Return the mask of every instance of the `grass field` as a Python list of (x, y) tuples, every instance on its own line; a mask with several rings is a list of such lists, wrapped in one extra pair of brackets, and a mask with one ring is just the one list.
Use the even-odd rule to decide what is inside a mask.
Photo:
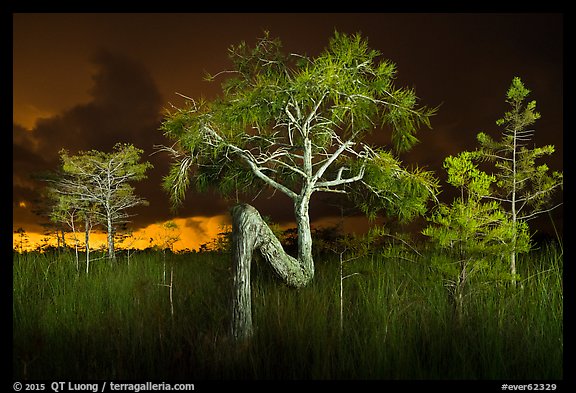
[(342, 327), (340, 323), (340, 263), (337, 255), (316, 259), (316, 277), (310, 286), (297, 290), (286, 287), (275, 278), (268, 267), (258, 262), (253, 265), (253, 316), (256, 333), (250, 342), (235, 346), (229, 337), (231, 281), (231, 263), (229, 255), (212, 253), (188, 254), (137, 253), (130, 258), (130, 265), (122, 255), (112, 266), (105, 259), (93, 262), (88, 276), (81, 266), (78, 274), (73, 254), (13, 253), (13, 375), (15, 380), (32, 379), (66, 380), (73, 379), (144, 379), (148, 380), (259, 379), (525, 379), (533, 380), (562, 379), (563, 337), (563, 307), (562, 254), (557, 247), (544, 247), (520, 258), (519, 265), (522, 282), (517, 287), (491, 282), (470, 282), (463, 319), (456, 319), (453, 304), (441, 276), (431, 268), (426, 254), (410, 260), (382, 255), (361, 258), (345, 264), (344, 274), (360, 273), (343, 280)]

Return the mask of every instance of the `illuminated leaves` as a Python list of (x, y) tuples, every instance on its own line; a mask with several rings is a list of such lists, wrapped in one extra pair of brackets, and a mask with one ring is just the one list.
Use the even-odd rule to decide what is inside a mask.
[[(502, 270), (504, 257), (510, 262), (509, 277), (516, 281), (516, 255), (530, 250), (530, 238), (527, 220), (549, 209), (545, 208), (554, 190), (562, 186), (563, 178), (562, 173), (554, 172), (549, 176), (547, 164), (536, 165), (536, 160), (554, 152), (554, 146), (530, 147), (534, 131), (528, 128), (540, 117), (534, 101), (525, 102), (530, 92), (516, 76), (507, 92), (506, 101), (511, 107), (496, 124), (505, 128), (499, 141), (484, 133), (476, 135), (481, 148), (471, 152), (463, 152), (457, 156), (446, 158), (444, 166), (448, 174), (448, 183), (460, 189), (460, 196), (449, 206), (441, 205), (430, 219), (431, 224), (422, 232), (433, 239), (439, 246), (448, 251), (448, 255), (460, 261), (458, 272), (460, 279), (456, 281), (461, 285), (461, 278), (472, 271), (495, 272)], [(480, 170), (474, 161), (493, 163), (496, 170), (491, 176)]]
[(467, 279), (473, 275), (482, 273), (485, 277), (500, 278), (509, 277), (506, 272), (505, 256), (509, 255), (512, 251), (525, 252), (529, 250), (529, 240), (528, 227), (523, 223), (515, 223), (505, 212), (498, 201), (485, 199), (491, 195), (490, 187), (497, 179), (480, 170), (472, 160), (474, 153), (464, 152), (456, 156), (447, 157), (443, 163), (448, 175), (448, 183), (460, 189), (460, 196), (449, 205), (440, 204), (436, 210), (428, 219), (430, 223), (421, 233), (431, 238), (443, 252), (443, 258), (437, 259), (434, 263), (437, 268), (447, 274), (457, 285), (458, 292), (462, 293)]
[(525, 87), (520, 78), (515, 77), (506, 95), (506, 101), (511, 107), (496, 124), (503, 127), (500, 140), (496, 141), (484, 133), (479, 133), (477, 137), (480, 147), (473, 155), (478, 159), (494, 163), (496, 181), (495, 197), (502, 202), (514, 220), (522, 220), (529, 219), (549, 210), (550, 202), (554, 191), (563, 186), (563, 175), (560, 171), (550, 173), (547, 164), (536, 165), (536, 161), (554, 153), (554, 146), (548, 145), (541, 147), (532, 146), (532, 139), (535, 131), (528, 128), (536, 122), (541, 116), (536, 110), (536, 101), (527, 101), (530, 90)]
[[(177, 159), (164, 182), (165, 189), (169, 191), (175, 205), (181, 202), (188, 185), (194, 183), (200, 191), (210, 185), (230, 197), (269, 185), (293, 198), (300, 193), (315, 191), (344, 192), (343, 186), (360, 180), (364, 172), (363, 166), (377, 165), (369, 162), (363, 140), (368, 133), (381, 129), (389, 130), (391, 145), (396, 151), (405, 151), (417, 143), (416, 132), (421, 125), (430, 126), (429, 118), (436, 110), (418, 106), (414, 90), (395, 87), (393, 83), (396, 71), (394, 63), (380, 58), (380, 53), (369, 48), (367, 40), (360, 36), (335, 33), (325, 50), (314, 58), (293, 53), (284, 55), (280, 40), (271, 38), (267, 32), (252, 47), (243, 42), (230, 47), (229, 53), (233, 68), (208, 77), (212, 81), (221, 76), (225, 76), (222, 86), (223, 95), (210, 102), (189, 102), (186, 107), (167, 114), (161, 128), (176, 144), (166, 149)], [(344, 162), (362, 162), (355, 170), (339, 165)]]
[(484, 172), (478, 169), (477, 165), (472, 162), (473, 154), (469, 152), (463, 152), (456, 156), (450, 156), (445, 159), (443, 166), (446, 169), (448, 176), (447, 182), (453, 186), (461, 189), (463, 194), (465, 188), (471, 197), (480, 198), (486, 196), (490, 193), (490, 185), (497, 180), (495, 177)]
[[(127, 209), (140, 205), (146, 205), (147, 201), (135, 195), (134, 189), (129, 183), (146, 178), (146, 171), (153, 166), (148, 162), (141, 163), (140, 158), (143, 151), (130, 144), (117, 143), (112, 153), (108, 153), (95, 150), (80, 152), (76, 155), (71, 155), (65, 150), (60, 151), (63, 175), (55, 180), (51, 192), (56, 202), (52, 216), (55, 220), (68, 223), (77, 219), (77, 214), (86, 224), (88, 217), (107, 227), (109, 244), (112, 244), (112, 235), (114, 228), (117, 224), (124, 223), (129, 216)], [(109, 250), (113, 256), (113, 244)]]
[(361, 162), (356, 162), (355, 166), (365, 166), (365, 173), (360, 186), (351, 189), (349, 193), (350, 197), (369, 218), (374, 219), (379, 215), (398, 217), (402, 221), (407, 222), (419, 215), (424, 215), (427, 210), (427, 204), (438, 192), (438, 183), (432, 172), (425, 171), (419, 168), (407, 169), (390, 153), (379, 149), (371, 159)]

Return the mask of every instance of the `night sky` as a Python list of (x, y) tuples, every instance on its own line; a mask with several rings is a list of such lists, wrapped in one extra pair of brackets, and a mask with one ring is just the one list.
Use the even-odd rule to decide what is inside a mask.
[[(170, 157), (162, 153), (153, 154), (155, 145), (171, 144), (158, 129), (166, 108), (183, 105), (183, 99), (177, 93), (190, 97), (211, 99), (220, 93), (220, 80), (210, 83), (203, 81), (206, 72), (214, 74), (231, 66), (227, 56), (227, 48), (242, 41), (252, 44), (267, 30), (282, 41), (286, 52), (316, 56), (326, 47), (335, 30), (346, 33), (360, 33), (368, 39), (369, 45), (398, 66), (396, 86), (414, 87), (421, 105), (441, 107), (432, 120), (432, 130), (424, 128), (418, 134), (421, 144), (399, 157), (405, 164), (415, 164), (434, 171), (443, 180), (442, 160), (448, 155), (476, 148), (475, 136), (480, 130), (497, 137), (502, 130), (494, 124), (508, 108), (504, 97), (513, 77), (519, 76), (531, 91), (542, 118), (536, 122), (534, 143), (538, 146), (553, 144), (557, 151), (547, 162), (552, 170), (563, 170), (563, 14), (323, 14), (209, 14), (205, 13), (159, 14), (43, 14), (15, 13), (13, 17), (13, 230), (21, 227), (31, 234), (42, 231), (38, 218), (32, 212), (39, 185), (29, 177), (33, 172), (58, 169), (60, 149), (65, 148), (74, 154), (80, 150), (95, 149), (109, 151), (116, 142), (129, 142), (145, 151), (143, 158), (154, 165), (147, 180), (136, 184), (136, 193), (149, 201), (151, 206), (134, 209), (132, 227), (149, 237), (156, 231), (152, 225), (174, 218), (181, 228), (183, 241), (178, 246), (194, 248), (210, 239), (227, 220), (228, 203), (211, 194), (199, 195), (190, 192), (183, 206), (174, 215), (170, 210), (168, 196), (161, 188), (162, 177), (167, 174)], [(288, 225), (294, 218), (289, 199), (276, 193), (263, 195), (251, 202), (274, 221)], [(338, 212), (318, 193), (313, 196), (310, 215), (317, 225), (333, 222)], [(562, 208), (552, 212), (558, 230), (562, 231)], [(363, 218), (349, 220), (348, 230), (361, 230)], [(545, 231), (551, 231), (548, 216), (535, 222)], [(449, 186), (442, 182), (443, 196), (449, 196)], [(557, 202), (563, 199), (559, 192)]]

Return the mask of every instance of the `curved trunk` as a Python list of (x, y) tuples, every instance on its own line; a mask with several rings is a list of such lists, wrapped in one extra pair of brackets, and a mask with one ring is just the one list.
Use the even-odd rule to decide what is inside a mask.
[(232, 250), (234, 269), (234, 292), (232, 308), (232, 335), (237, 341), (252, 337), (251, 291), (250, 272), (252, 257), (254, 250), (259, 250), (264, 259), (269, 262), (276, 273), (286, 284), (298, 288), (305, 286), (311, 281), (314, 275), (314, 267), (312, 255), (312, 244), (308, 211), (308, 204), (309, 198), (298, 199), (295, 205), (299, 239), (298, 259), (287, 254), (279, 241), (254, 207), (247, 204), (238, 204), (231, 209), (233, 226), (232, 241)]

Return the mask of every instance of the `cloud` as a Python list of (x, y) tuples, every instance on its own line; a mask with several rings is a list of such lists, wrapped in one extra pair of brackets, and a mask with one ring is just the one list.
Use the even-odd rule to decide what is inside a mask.
[[(144, 229), (154, 223), (172, 218), (168, 195), (162, 188), (162, 177), (168, 173), (170, 158), (167, 154), (155, 154), (155, 145), (168, 144), (159, 129), (163, 107), (163, 99), (151, 75), (143, 65), (123, 55), (101, 50), (92, 59), (95, 69), (89, 100), (69, 108), (61, 113), (37, 121), (31, 130), (17, 124), (13, 124), (13, 226), (25, 226), (28, 231), (39, 231), (39, 218), (32, 213), (34, 203), (39, 197), (39, 190), (43, 185), (32, 179), (31, 175), (39, 172), (56, 170), (59, 165), (59, 151), (66, 148), (72, 155), (82, 150), (93, 150), (110, 151), (116, 142), (131, 143), (144, 150), (142, 160), (150, 161), (155, 167), (148, 172), (148, 179), (134, 184), (136, 194), (148, 200), (149, 205), (133, 209), (132, 227)], [(205, 217), (216, 216), (226, 212), (226, 203), (211, 193), (200, 195), (189, 192), (185, 203), (177, 212), (179, 217), (195, 217), (186, 221), (187, 230), (183, 236), (196, 243), (200, 240), (206, 242), (214, 235), (218, 225)], [(26, 208), (20, 207), (20, 202), (26, 202)]]
[[(39, 185), (31, 179), (31, 175), (41, 171), (56, 170), (59, 164), (59, 151), (64, 148), (74, 154), (81, 150), (95, 149), (109, 152), (116, 142), (131, 143), (145, 151), (145, 160), (153, 149), (153, 145), (161, 143), (163, 137), (158, 130), (162, 107), (162, 97), (152, 77), (143, 65), (123, 55), (106, 51), (99, 51), (92, 60), (96, 68), (90, 93), (91, 98), (88, 102), (79, 104), (51, 117), (39, 119), (33, 128), (29, 130), (17, 124), (13, 125), (13, 200), (17, 202), (24, 200), (29, 201), (37, 196)], [(14, 222), (25, 217), (15, 211)], [(161, 175), (156, 175), (158, 182)]]
[(190, 217), (185, 219), (184, 224), (185, 227), (190, 229), (195, 232), (201, 236), (206, 236), (205, 222), (205, 218), (195, 217)]
[[(162, 188), (162, 178), (167, 174), (171, 158), (166, 154), (155, 154), (157, 145), (169, 144), (159, 129), (162, 118), (164, 101), (153, 78), (144, 65), (124, 55), (100, 50), (92, 59), (95, 69), (89, 100), (48, 118), (39, 119), (31, 131), (15, 123), (13, 130), (13, 156), (14, 163), (13, 186), (13, 201), (31, 200), (37, 197), (37, 190), (41, 185), (32, 181), (30, 175), (39, 171), (56, 170), (59, 164), (59, 150), (66, 149), (72, 154), (87, 150), (110, 151), (116, 142), (131, 143), (144, 150), (142, 160), (151, 162), (155, 168), (148, 171), (148, 179), (134, 184), (135, 193), (148, 201), (150, 205), (133, 209), (134, 216), (132, 225), (137, 228), (144, 227), (153, 222), (170, 219), (172, 215), (168, 195)], [(180, 217), (217, 215), (226, 212), (226, 203), (217, 196), (210, 194), (199, 195), (190, 190), (185, 202), (177, 212)], [(14, 226), (17, 221), (34, 217), (14, 212)]]
[[(143, 65), (124, 56), (101, 50), (94, 57), (93, 62), (97, 70), (93, 78), (94, 84), (90, 90), (91, 98), (89, 102), (74, 106), (59, 114), (46, 118), (39, 119), (34, 127), (29, 131), (18, 125), (14, 125), (14, 145), (42, 157), (45, 162), (52, 164), (57, 162), (59, 149), (68, 149), (72, 152), (91, 149), (108, 150), (117, 142), (128, 142), (137, 145), (151, 146), (151, 142), (161, 140), (161, 134), (157, 131), (160, 120), (162, 98), (151, 76)], [(15, 159), (21, 158), (15, 154)]]
[[(140, 146), (149, 146), (151, 140), (160, 140), (153, 135), (159, 134), (158, 128), (162, 103), (162, 97), (153, 79), (143, 65), (122, 55), (100, 50), (94, 57), (93, 61), (98, 71), (93, 75), (93, 85), (90, 91), (91, 99), (88, 103), (75, 106), (60, 115), (39, 121), (33, 131), (34, 136), (40, 141), (39, 151), (58, 151), (60, 147), (72, 150), (70, 151), (91, 149), (108, 150), (117, 142), (128, 142)], [(58, 147), (53, 141), (58, 141)]]

